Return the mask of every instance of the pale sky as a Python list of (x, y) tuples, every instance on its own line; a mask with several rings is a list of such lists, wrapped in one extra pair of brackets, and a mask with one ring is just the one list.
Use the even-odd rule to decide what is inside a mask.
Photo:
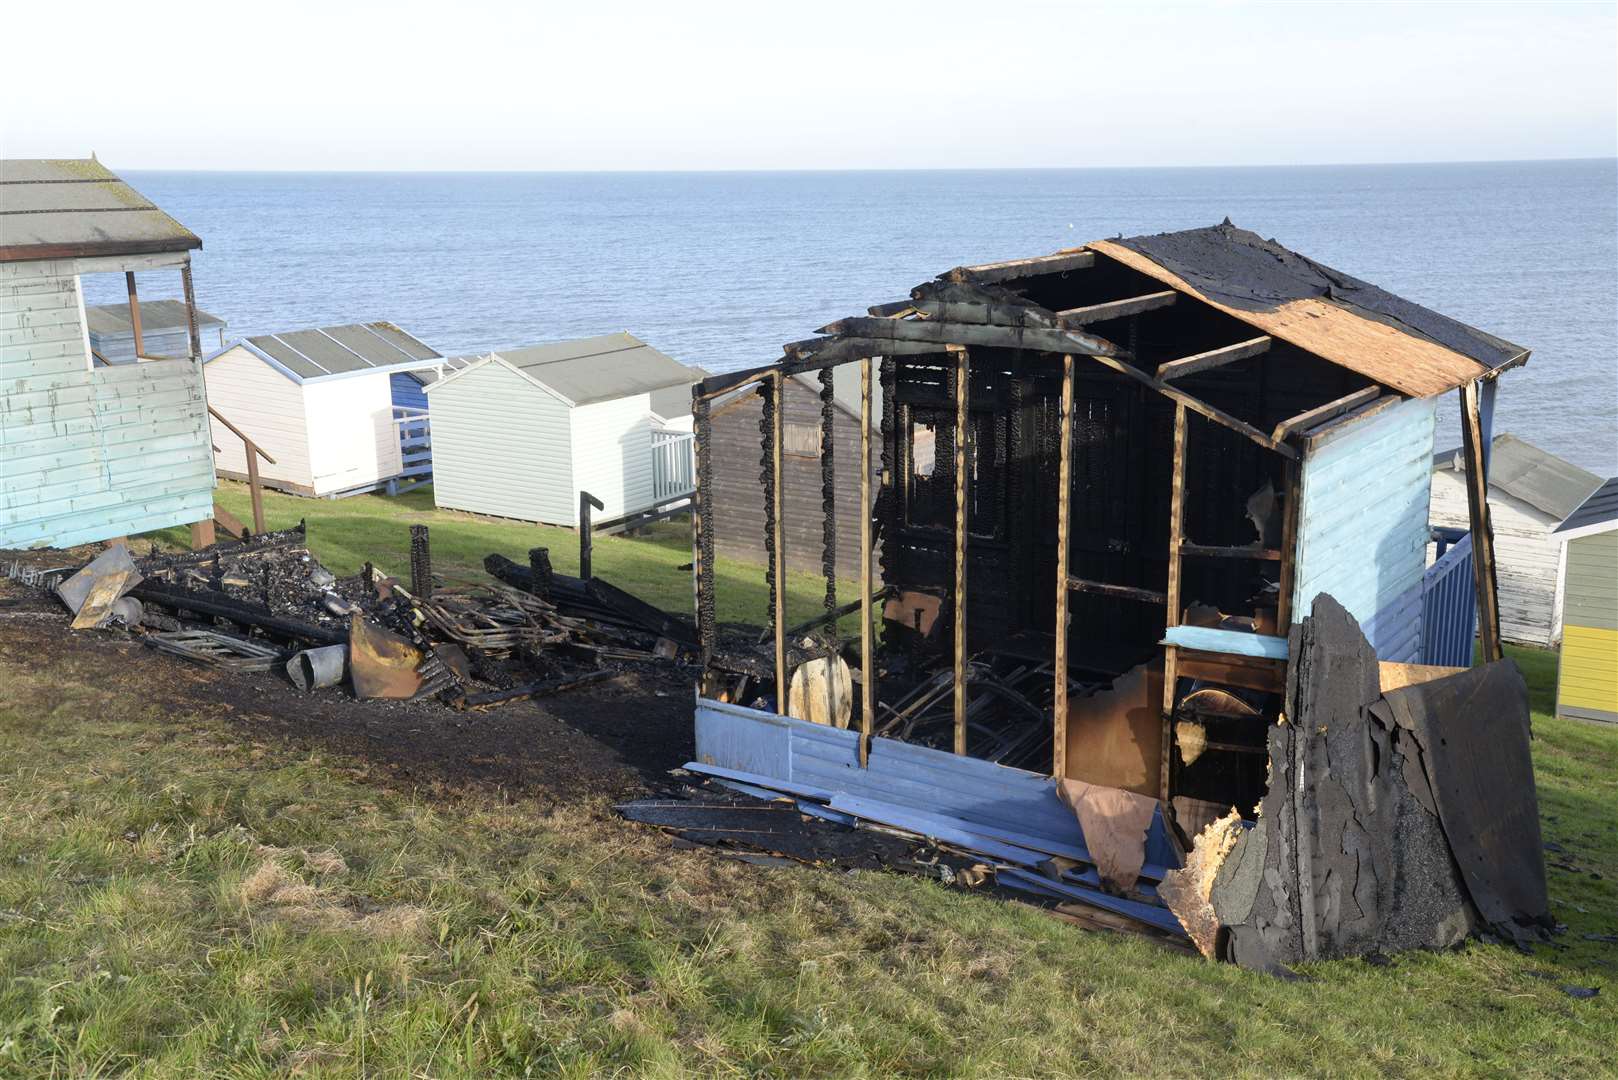
[(1618, 155), (1618, 3), (1053, 3), (994, 0), (897, 3), (812, 0), (726, 4), (651, 2), (518, 3), (493, 0), (263, 3), (73, 2), (6, 4), (0, 20), (8, 45), (0, 98), (0, 153), (7, 157), (80, 157), (93, 151), (115, 169), (541, 170), (917, 168), (1352, 163), (1599, 157)]

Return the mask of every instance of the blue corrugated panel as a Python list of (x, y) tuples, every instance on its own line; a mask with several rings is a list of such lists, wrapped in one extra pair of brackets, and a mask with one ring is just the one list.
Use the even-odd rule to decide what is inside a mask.
[(1298, 536), (1298, 565), (1293, 610), (1297, 620), (1308, 614), (1317, 595), (1328, 592), (1364, 625), (1370, 624), (1389, 648), (1409, 656), (1412, 642), (1420, 639), (1420, 589), (1428, 539), (1428, 508), (1435, 401), (1415, 398), (1385, 410), (1314, 447), (1303, 462)]
[(1476, 613), (1471, 538), (1469, 534), (1454, 545), (1425, 572), (1424, 583), (1421, 661), (1428, 664), (1461, 667), (1471, 666), (1473, 656)]
[[(772, 778), (790, 792), (842, 805), (838, 795), (870, 800), (940, 818), (953, 818), (965, 829), (1014, 846), (1089, 860), (1074, 812), (1061, 802), (1051, 777), (881, 737), (873, 738), (868, 768), (859, 768), (857, 733), (700, 698), (695, 720), (697, 763), (718, 770), (718, 775), (755, 784)], [(1156, 868), (1179, 865), (1158, 816), (1148, 832), (1146, 862)]]

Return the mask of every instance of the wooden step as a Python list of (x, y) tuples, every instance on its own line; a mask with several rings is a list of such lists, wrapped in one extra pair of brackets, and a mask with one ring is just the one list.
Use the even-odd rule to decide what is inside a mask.
[(217, 528), (233, 538), (238, 540), (243, 538), (249, 533), (243, 522), (221, 506), (216, 501), (213, 505), (213, 519)]

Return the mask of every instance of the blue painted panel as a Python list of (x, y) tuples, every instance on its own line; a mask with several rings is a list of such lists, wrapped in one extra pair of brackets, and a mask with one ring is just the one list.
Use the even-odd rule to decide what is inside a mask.
[(1264, 635), (1241, 631), (1183, 625), (1168, 628), (1161, 643), (1190, 649), (1279, 660), (1286, 660), (1289, 655), (1287, 638)]
[(1423, 598), (1423, 583), (1420, 579), (1360, 626), (1380, 660), (1405, 663), (1419, 662), (1422, 648)]
[(422, 385), (407, 373), (395, 373), (389, 376), (392, 402), (395, 407), (405, 407), (423, 410), (428, 409), (428, 400)]
[[(873, 737), (868, 768), (859, 768), (859, 734), (744, 707), (699, 698), (695, 716), (696, 764), (720, 776), (757, 785), (773, 779), (786, 791), (847, 808), (841, 796), (870, 800), (952, 822), (955, 827), (1020, 847), (1089, 860), (1074, 812), (1061, 802), (1051, 777), (886, 738)], [(1149, 831), (1145, 861), (1154, 867), (1179, 866), (1158, 815)]]
[(1293, 613), (1296, 621), (1309, 614), (1315, 596), (1328, 592), (1364, 625), (1374, 624), (1381, 639), (1402, 650), (1419, 637), (1420, 605), (1410, 603), (1411, 588), (1419, 588), (1425, 566), (1435, 405), (1433, 399), (1413, 399), (1388, 409), (1314, 446), (1303, 462)]

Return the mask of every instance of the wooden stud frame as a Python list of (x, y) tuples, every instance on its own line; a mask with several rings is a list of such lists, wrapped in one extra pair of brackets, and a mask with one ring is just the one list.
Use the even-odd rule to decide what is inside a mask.
[(772, 571), (775, 585), (772, 617), (774, 638), (775, 677), (778, 715), (787, 715), (788, 674), (786, 668), (785, 625), (786, 565), (784, 548), (782, 474), (783, 417), (785, 400), (785, 375), (777, 369), (770, 384), (770, 392), (775, 396), (770, 433), (771, 453), (773, 520)]
[(860, 358), (861, 422), (860, 451), (860, 548), (861, 558), (860, 579), (861, 601), (861, 717), (860, 764), (862, 768), (868, 767), (871, 741), (873, 733), (876, 695), (873, 633), (872, 572), (871, 416), (872, 398), (872, 364), (870, 356)]
[(969, 409), (969, 352), (965, 346), (950, 346), (949, 350), (955, 357), (954, 479), (955, 483), (954, 587), (953, 598), (954, 633), (953, 654), (954, 753), (961, 755), (967, 754), (966, 710), (967, 706), (967, 592), (968, 506), (967, 483), (968, 461), (967, 448)]
[(1061, 399), (1058, 482), (1056, 596), (1054, 631), (1053, 742), (1053, 775), (1059, 779), (1067, 776), (1068, 665), (1069, 553), (1073, 424), (1074, 374), (1073, 355), (1064, 353)]
[[(1179, 625), (1182, 607), (1181, 594), (1181, 549), (1184, 539), (1185, 472), (1188, 416), (1186, 406), (1180, 402), (1175, 411), (1170, 514), (1170, 529), (1167, 588), (1166, 593), (1166, 627)], [(1160, 754), (1159, 797), (1166, 804), (1170, 798), (1170, 778), (1173, 749), (1172, 721), (1176, 700), (1178, 649), (1171, 644), (1164, 647), (1164, 681)]]

